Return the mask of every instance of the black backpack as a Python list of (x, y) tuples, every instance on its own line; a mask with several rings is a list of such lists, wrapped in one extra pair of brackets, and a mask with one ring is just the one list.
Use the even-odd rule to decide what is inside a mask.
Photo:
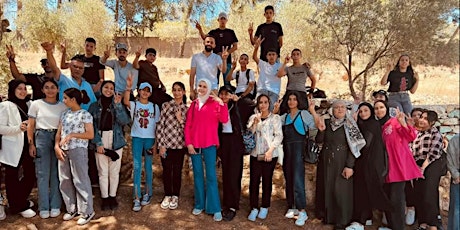
[[(256, 99), (255, 98), (257, 94), (257, 84), (256, 81), (253, 88), (253, 92), (246, 96), (249, 97), (252, 99)], [(251, 69), (247, 69), (246, 71), (247, 85), (249, 84), (250, 74)], [(236, 73), (236, 81), (238, 87), (238, 83), (240, 70), (239, 69)]]

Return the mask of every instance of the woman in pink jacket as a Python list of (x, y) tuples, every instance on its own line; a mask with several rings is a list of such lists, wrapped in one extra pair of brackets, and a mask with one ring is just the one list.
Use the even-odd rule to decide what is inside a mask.
[(405, 195), (404, 191), (406, 182), (413, 179), (422, 177), (421, 172), (414, 159), (411, 151), (409, 147), (409, 143), (416, 139), (417, 134), (414, 127), (406, 123), (405, 114), (397, 109), (396, 112), (396, 117), (390, 118), (389, 113), (389, 108), (386, 102), (378, 100), (374, 104), (375, 115), (382, 126), (382, 137), (385, 144), (388, 155), (388, 173), (385, 181), (387, 184), (387, 192), (394, 210), (385, 213), (389, 222), (389, 228), (396, 230), (403, 229), (405, 228)]
[[(211, 95), (211, 83), (206, 79), (201, 79), (198, 83), (198, 98), (193, 101), (190, 106), (186, 116), (185, 129), (185, 143), (192, 160), (194, 179), (195, 203), (192, 215), (200, 215), (204, 209), (207, 214), (213, 214), (215, 221), (222, 221), (221, 208), (217, 180), (215, 164), (216, 160), (216, 150), (219, 145), (218, 134), (218, 122), (225, 123), (229, 120), (228, 107), (215, 95)], [(206, 182), (204, 181), (203, 160), (205, 164), (206, 178)]]

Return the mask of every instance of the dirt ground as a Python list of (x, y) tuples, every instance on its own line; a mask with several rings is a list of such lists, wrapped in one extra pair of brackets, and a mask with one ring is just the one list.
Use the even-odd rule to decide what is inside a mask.
[[(114, 211), (100, 211), (100, 193), (97, 187), (93, 187), (94, 207), (96, 214), (92, 221), (84, 226), (77, 226), (76, 220), (68, 221), (62, 221), (62, 215), (56, 218), (42, 219), (38, 216), (30, 219), (23, 218), (19, 215), (8, 215), (6, 219), (0, 222), (0, 229), (16, 230), (51, 229), (55, 230), (68, 229), (105, 229), (109, 230), (116, 229), (142, 230), (147, 229), (220, 229), (224, 230), (249, 229), (300, 229), (323, 230), (333, 230), (333, 225), (323, 225), (319, 220), (314, 218), (313, 206), (309, 206), (307, 210), (309, 217), (305, 227), (298, 227), (294, 224), (295, 220), (285, 218), (286, 204), (284, 193), (284, 180), (281, 166), (277, 166), (273, 179), (272, 201), (267, 220), (258, 219), (254, 222), (248, 221), (246, 216), (250, 213), (248, 191), (249, 183), (248, 156), (245, 157), (245, 161), (242, 184), (242, 196), (240, 200), (240, 209), (234, 219), (230, 222), (214, 222), (211, 215), (203, 214), (196, 216), (190, 214), (194, 204), (193, 187), (193, 174), (186, 160), (183, 171), (181, 195), (178, 210), (164, 210), (160, 208), (161, 201), (164, 196), (161, 177), (161, 164), (157, 155), (154, 160), (154, 193), (151, 205), (144, 206), (140, 212), (132, 212), (132, 184), (121, 184), (118, 191), (119, 208)], [(376, 229), (380, 226), (381, 213), (374, 213), (374, 225), (366, 227), (367, 230)], [(37, 205), (37, 192), (35, 188), (30, 197)], [(219, 189), (222, 193), (221, 172), (220, 167), (218, 171)], [(446, 213), (443, 213), (443, 222), (446, 223)], [(414, 226), (409, 227), (405, 228), (411, 230)], [(308, 165), (307, 170), (312, 168)]]

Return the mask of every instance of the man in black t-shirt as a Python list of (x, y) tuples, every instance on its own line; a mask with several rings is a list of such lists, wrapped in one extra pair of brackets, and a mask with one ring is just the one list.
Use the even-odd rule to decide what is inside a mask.
[[(88, 37), (85, 41), (85, 54), (80, 56), (84, 60), (84, 65), (85, 69), (82, 76), (85, 80), (91, 84), (94, 92), (98, 92), (100, 89), (102, 81), (104, 81), (104, 72), (105, 66), (100, 63), (100, 57), (94, 54), (94, 52), (96, 49), (96, 42), (94, 38)], [(66, 46), (64, 42), (61, 46), (62, 55), (61, 62), (61, 69), (66, 69), (70, 67), (70, 62), (66, 62), (65, 57), (66, 59)]]
[[(226, 81), (226, 77), (228, 73), (231, 68), (232, 59), (231, 54), (238, 49), (238, 40), (235, 33), (232, 29), (226, 28), (226, 24), (228, 20), (228, 14), (221, 12), (218, 17), (219, 27), (213, 30), (209, 31), (208, 35), (211, 35), (215, 40), (215, 47), (212, 51), (220, 56), (224, 47), (228, 48), (228, 52), (229, 54), (227, 60), (227, 69), (223, 76), (224, 85), (230, 85), (230, 81)], [(203, 40), (206, 38), (206, 34), (204, 33), (200, 24), (196, 20), (196, 27), (199, 31), (200, 35)], [(219, 83), (220, 70), (217, 77)]]
[(253, 23), (250, 23), (248, 31), (250, 38), (251, 44), (254, 45), (258, 37), (262, 37), (263, 41), (261, 45), (260, 59), (267, 62), (267, 54), (269, 49), (275, 49), (277, 52), (279, 58), (280, 56), (280, 50), (283, 44), (283, 32), (281, 24), (274, 22), (274, 15), (275, 15), (273, 6), (269, 5), (265, 7), (264, 14), (266, 22), (258, 26), (254, 37), (253, 34)]
[(55, 77), (53, 72), (48, 63), (48, 59), (40, 59), (42, 69), (43, 67), (44, 73), (42, 74), (32, 73), (28, 73), (24, 74), (20, 73), (17, 67), (15, 60), (15, 55), (14, 50), (12, 46), (7, 46), (7, 50), (6, 55), (9, 61), (10, 69), (12, 75), (14, 79), (18, 79), (26, 82), (26, 85), (30, 85), (33, 91), (32, 96), (33, 100), (44, 98), (45, 96), (41, 89), (42, 87), (42, 83), (47, 79), (52, 79)]

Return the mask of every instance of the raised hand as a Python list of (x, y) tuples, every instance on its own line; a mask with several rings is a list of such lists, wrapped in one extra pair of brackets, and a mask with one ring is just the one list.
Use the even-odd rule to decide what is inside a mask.
[(232, 61), (232, 67), (230, 68), (235, 69), (237, 65), (237, 59), (235, 56)]
[(65, 52), (66, 50), (67, 45), (67, 41), (65, 40), (60, 44), (61, 52)]
[(289, 54), (287, 54), (284, 61), (285, 64), (289, 63), (289, 62), (291, 58)]
[(110, 57), (111, 50), (111, 46), (107, 45), (106, 48), (106, 50), (104, 52), (104, 58), (106, 59)]
[(10, 45), (6, 45), (6, 55), (9, 60), (14, 60), (15, 58), (14, 48)]
[(176, 113), (175, 114), (177, 120), (178, 120), (181, 124), (183, 120), (182, 116), (182, 113), (180, 109), (177, 109)]
[(202, 30), (202, 28), (199, 22), (197, 21), (199, 20), (195, 20), (193, 21), (195, 24), (195, 28), (199, 30)]
[(136, 50), (135, 54), (137, 58), (141, 56), (142, 51), (142, 47), (139, 46), (137, 52)]
[(113, 102), (116, 104), (117, 104), (121, 103), (122, 97), (122, 95), (121, 94), (116, 92), (114, 96), (114, 98)]
[(260, 47), (261, 43), (266, 39), (264, 37), (263, 39), (260, 35), (259, 37), (257, 37), (256, 41), (255, 39), (254, 47)]
[(222, 49), (222, 54), (221, 52), (222, 59), (226, 60), (229, 55), (228, 50), (228, 46), (223, 46)]
[(252, 34), (254, 29), (253, 28), (253, 22), (251, 22), (250, 24), (249, 22), (248, 33), (251, 34)]
[(41, 43), (42, 48), (46, 51), (51, 51), (53, 50), (55, 45), (54, 42), (45, 42)]

